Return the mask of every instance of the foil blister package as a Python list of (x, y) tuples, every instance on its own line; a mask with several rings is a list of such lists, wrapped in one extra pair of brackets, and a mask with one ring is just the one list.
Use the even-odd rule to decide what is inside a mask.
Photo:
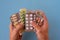
[[(19, 12), (14, 14), (10, 17), (11, 21), (15, 27), (18, 23), (22, 22), (24, 24), (24, 28), (26, 28), (22, 30), (30, 31), (34, 30), (33, 26), (31, 24), (32, 21), (35, 21), (38, 25), (42, 25), (38, 23), (41, 22), (43, 22), (43, 19), (41, 15), (40, 16), (40, 11), (35, 12), (37, 11), (30, 11), (25, 9), (21, 9)], [(39, 20), (38, 22), (39, 19), (37, 18), (41, 18), (40, 22)]]

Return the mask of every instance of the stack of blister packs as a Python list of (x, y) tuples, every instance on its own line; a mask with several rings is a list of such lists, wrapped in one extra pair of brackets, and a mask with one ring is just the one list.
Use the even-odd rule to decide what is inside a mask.
[[(37, 11), (33, 11), (24, 9), (20, 9), (20, 11), (19, 12), (14, 14), (10, 17), (11, 21), (15, 27), (18, 23), (22, 22), (25, 26), (24, 25), (25, 30), (30, 31), (34, 29), (31, 24), (32, 21), (37, 21), (35, 22), (39, 25), (42, 25), (38, 23), (41, 22), (43, 22), (43, 19), (40, 14), (42, 12), (39, 11), (35, 12)], [(38, 22), (38, 18), (41, 18), (40, 22), (39, 20)]]

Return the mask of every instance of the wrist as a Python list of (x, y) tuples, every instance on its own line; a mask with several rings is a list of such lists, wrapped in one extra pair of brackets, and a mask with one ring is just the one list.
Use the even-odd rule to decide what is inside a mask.
[(44, 35), (41, 31), (37, 31), (36, 34), (38, 40), (45, 40)]
[(48, 34), (46, 33), (44, 33), (40, 31), (41, 32), (36, 32), (37, 38), (39, 40), (48, 40)]
[(10, 40), (21, 40), (22, 39), (22, 35), (18, 35), (14, 36), (10, 36)]

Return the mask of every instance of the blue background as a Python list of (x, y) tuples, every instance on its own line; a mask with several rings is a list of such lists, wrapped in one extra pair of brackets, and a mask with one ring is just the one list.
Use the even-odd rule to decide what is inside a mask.
[[(9, 40), (9, 27), (10, 21), (9, 17), (14, 13), (19, 11), (19, 9), (24, 8), (26, 8), (30, 10), (37, 10), (35, 9), (43, 10), (45, 13), (48, 19), (49, 25), (49, 40), (60, 40), (60, 0), (0, 0), (0, 40)], [(23, 40), (37, 40), (36, 35), (34, 32), (27, 32), (29, 33), (25, 32), (23, 36)]]

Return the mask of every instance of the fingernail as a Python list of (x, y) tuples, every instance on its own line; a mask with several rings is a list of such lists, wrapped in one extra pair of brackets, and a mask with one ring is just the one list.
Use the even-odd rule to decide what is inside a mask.
[(42, 17), (41, 22), (44, 20)]

